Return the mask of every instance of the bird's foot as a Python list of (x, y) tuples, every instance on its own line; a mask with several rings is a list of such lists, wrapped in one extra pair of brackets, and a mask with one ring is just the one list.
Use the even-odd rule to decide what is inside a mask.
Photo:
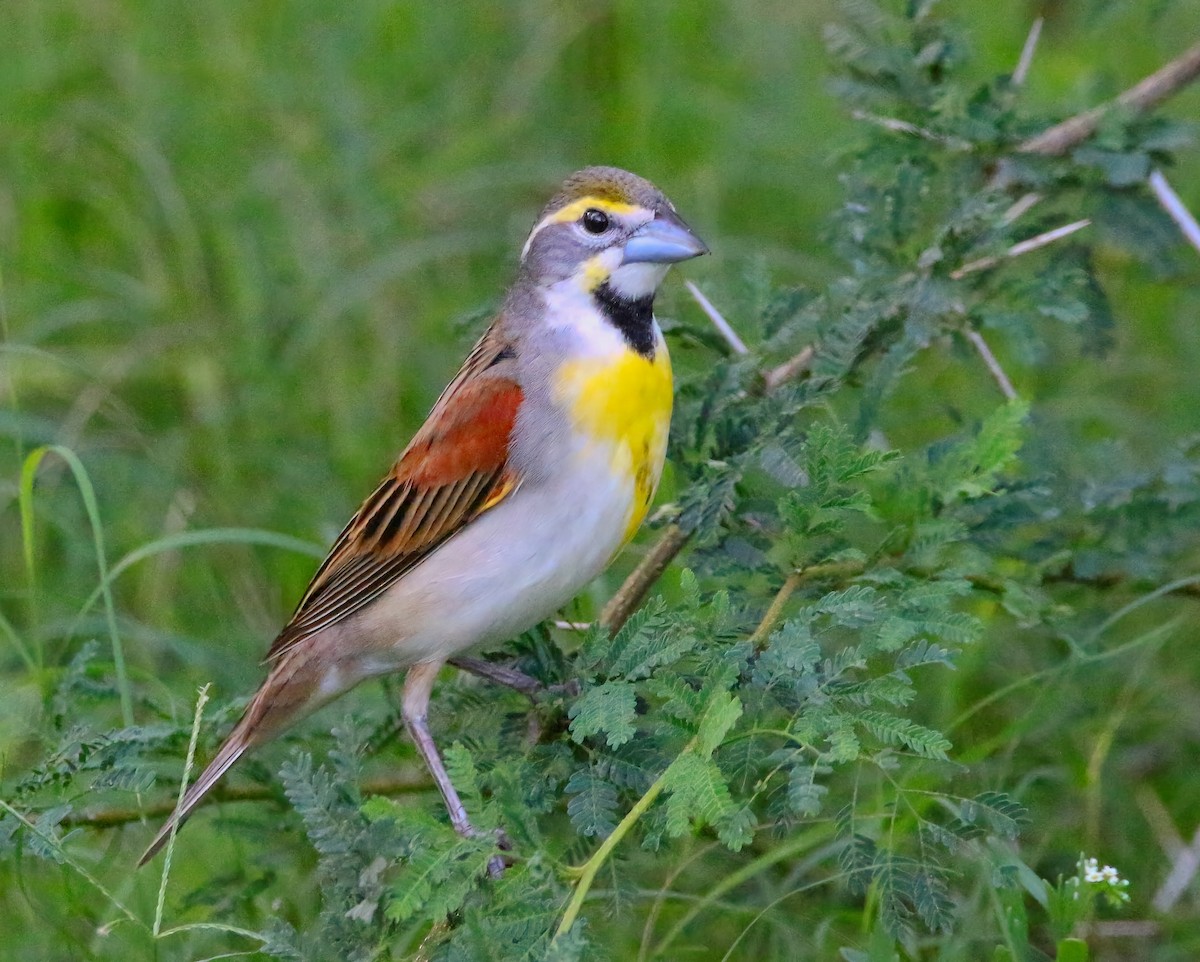
[[(503, 853), (511, 852), (512, 844), (506, 832), (501, 828), (497, 828), (489, 832), (476, 830), (468, 823), (465, 835), (482, 838), (491, 835), (495, 840), (497, 848)], [(503, 875), (505, 869), (509, 863), (503, 854), (496, 854), (489, 858), (487, 865), (487, 870), (490, 877), (494, 879), (500, 879)]]

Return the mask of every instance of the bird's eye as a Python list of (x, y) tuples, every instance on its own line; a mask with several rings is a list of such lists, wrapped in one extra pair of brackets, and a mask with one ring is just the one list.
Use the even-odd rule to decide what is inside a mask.
[(593, 208), (589, 208), (584, 213), (582, 219), (582, 224), (587, 232), (598, 235), (604, 233), (610, 227), (610, 219), (608, 215), (599, 209)]

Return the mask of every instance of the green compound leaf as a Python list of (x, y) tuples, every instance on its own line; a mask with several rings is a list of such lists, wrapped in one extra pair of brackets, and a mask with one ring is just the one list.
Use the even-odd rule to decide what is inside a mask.
[(609, 681), (588, 690), (573, 703), (568, 713), (572, 738), (581, 745), (588, 737), (604, 732), (609, 748), (616, 748), (628, 742), (635, 734), (636, 694), (633, 684), (623, 681)]

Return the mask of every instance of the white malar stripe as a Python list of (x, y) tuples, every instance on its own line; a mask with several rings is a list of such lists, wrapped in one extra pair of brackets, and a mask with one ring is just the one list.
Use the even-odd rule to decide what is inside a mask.
[(620, 331), (598, 310), (592, 293), (584, 288), (575, 276), (559, 282), (541, 291), (546, 307), (545, 316), (547, 323), (561, 330), (570, 330), (574, 336), (573, 352), (577, 358), (595, 357), (604, 358), (617, 358), (629, 349)]
[(635, 300), (652, 295), (657, 291), (671, 265), (660, 263), (630, 263), (618, 267), (611, 274), (608, 281), (609, 287), (622, 297)]

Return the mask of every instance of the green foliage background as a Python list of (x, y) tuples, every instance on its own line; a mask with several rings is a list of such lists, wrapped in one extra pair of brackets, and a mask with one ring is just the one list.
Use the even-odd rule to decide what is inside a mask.
[[(1025, 135), (1116, 94), (1197, 40), (1198, 2), (911, 3), (915, 26), (867, 6), (728, 1), (481, 4), (9, 0), (0, 11), (0, 793), (0, 958), (209, 958), (236, 951), (278, 958), (862, 958), (1038, 958), (1055, 950), (1035, 879), (1071, 875), (1081, 851), (1118, 866), (1132, 884), (1128, 915), (1154, 923), (1133, 939), (1087, 930), (1098, 958), (1193, 959), (1200, 947), (1195, 886), (1164, 913), (1150, 903), (1172, 864), (1159, 842), (1169, 825), (1187, 840), (1200, 822), (1200, 660), (1196, 656), (1200, 263), (1140, 184), (1152, 162), (1199, 208), (1200, 169), (1185, 121), (1200, 114), (1200, 91), (1185, 91), (1151, 120), (1116, 116), (1072, 159), (1024, 163), (1022, 190), (985, 190), (996, 163)], [(579, 679), (582, 690), (529, 702), (448, 672), (432, 720), (474, 818), (509, 831), (519, 860), (500, 885), (478, 881), (488, 847), (453, 836), (410, 748), (395, 732), (395, 683), (364, 687), (240, 768), (232, 789), (256, 798), (199, 813), (176, 845), (164, 904), (159, 869), (132, 870), (156, 820), (135, 815), (174, 796), (200, 684), (212, 684), (199, 749), (208, 752), (260, 678), (257, 661), (332, 537), (421, 419), (512, 274), (515, 253), (539, 205), (567, 171), (598, 161), (628, 166), (660, 183), (716, 253), (685, 268), (753, 347), (749, 358), (730, 358), (676, 278), (661, 299), (681, 388), (662, 514), (697, 530), (654, 601), (616, 638), (539, 630), (507, 649), (544, 682)], [(1069, 241), (958, 281), (952, 268), (1084, 215), (1095, 223)], [(650, 529), (566, 614), (589, 621), (658, 534)], [(1006, 404), (961, 332), (982, 329), (1028, 405)], [(585, 865), (599, 866), (578, 928), (548, 944)], [(1035, 13), (1048, 20), (1025, 88), (1004, 86)], [(759, 372), (817, 343), (812, 370), (772, 392)], [(596, 848), (650, 791), (656, 800), (602, 862)], [(914, 122), (937, 136), (911, 138), (851, 116), (852, 110)], [(1025, 188), (1045, 199), (1012, 225), (1002, 213)], [(779, 620), (755, 630), (791, 574)]]

